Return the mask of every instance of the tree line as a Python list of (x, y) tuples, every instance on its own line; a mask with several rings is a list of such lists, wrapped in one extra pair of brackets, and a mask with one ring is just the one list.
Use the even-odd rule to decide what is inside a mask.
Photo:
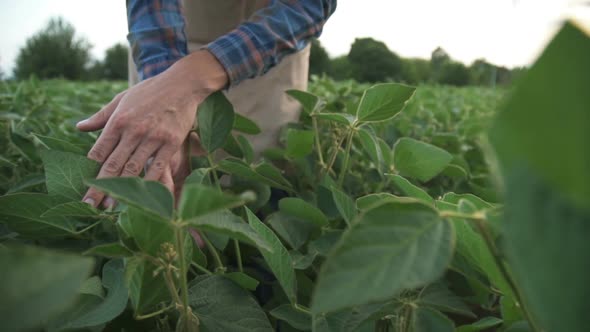
[[(360, 82), (379, 82), (394, 81), (412, 84), (430, 83), (461, 86), (468, 85), (487, 85), (508, 84), (523, 70), (522, 68), (510, 69), (494, 65), (482, 59), (476, 60), (469, 66), (454, 60), (440, 47), (433, 51), (430, 59), (402, 58), (388, 48), (383, 42), (370, 38), (357, 38), (352, 45), (348, 54), (331, 59), (318, 40), (312, 41), (309, 71), (311, 75), (327, 75), (336, 80), (353, 79)], [(127, 76), (128, 46), (121, 44), (117, 44), (108, 49), (103, 60), (92, 60), (90, 55), (91, 45), (85, 38), (76, 35), (75, 27), (61, 18), (52, 18), (46, 27), (27, 39), (25, 46), (20, 49), (14, 71), (14, 79), (26, 79), (33, 75), (41, 79), (62, 78), (73, 80), (125, 80)]]

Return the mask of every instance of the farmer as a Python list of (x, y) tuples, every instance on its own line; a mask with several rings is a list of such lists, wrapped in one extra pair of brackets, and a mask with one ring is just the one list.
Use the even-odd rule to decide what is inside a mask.
[[(181, 159), (186, 158), (182, 148), (195, 121), (197, 106), (210, 94), (219, 90), (225, 90), (236, 111), (253, 119), (261, 127), (262, 133), (251, 139), (257, 153), (277, 143), (280, 126), (297, 119), (298, 105), (286, 98), (284, 91), (288, 89), (306, 89), (308, 77), (309, 42), (311, 38), (319, 36), (326, 21), (335, 9), (337, 0), (186, 0), (183, 8), (179, 0), (127, 0), (128, 36), (137, 70), (130, 68), (130, 88), (114, 97), (114, 99), (91, 117), (76, 124), (80, 131), (104, 130), (89, 152), (88, 157), (102, 164), (98, 178), (122, 176), (138, 176), (150, 158), (150, 164), (144, 179), (161, 181), (174, 192), (174, 182), (181, 183), (188, 172)], [(94, 206), (110, 206), (114, 201), (92, 187), (82, 200)]]

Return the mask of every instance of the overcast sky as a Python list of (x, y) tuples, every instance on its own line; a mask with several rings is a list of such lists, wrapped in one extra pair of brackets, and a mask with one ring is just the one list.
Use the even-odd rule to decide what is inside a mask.
[[(588, 0), (339, 0), (336, 12), (326, 25), (320, 40), (331, 56), (346, 54), (355, 38), (362, 37), (372, 37), (386, 43), (390, 49), (402, 56), (428, 58), (433, 49), (441, 45), (453, 58), (468, 64), (478, 58), (485, 58), (490, 62), (511, 67), (530, 64), (555, 32), (564, 18), (573, 15), (586, 19), (590, 18), (590, 6), (582, 8), (579, 4)], [(126, 43), (127, 30), (124, 0), (81, 1), (77, 0), (0, 0), (0, 68), (5, 72), (11, 72), (19, 49), (27, 38), (46, 25), (50, 17), (61, 16), (74, 25), (79, 35), (88, 39), (93, 45), (92, 53), (95, 58), (102, 58), (106, 49), (119, 41)]]

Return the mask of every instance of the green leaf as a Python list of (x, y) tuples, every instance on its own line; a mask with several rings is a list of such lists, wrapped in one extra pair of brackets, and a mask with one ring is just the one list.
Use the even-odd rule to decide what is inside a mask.
[[(5, 194), (10, 194), (20, 192), (24, 192), (28, 189), (45, 183), (45, 175), (33, 173), (26, 176), (20, 181), (13, 185)], [(16, 168), (18, 165), (9, 165)], [(0, 155), (0, 161), (2, 158)]]
[(261, 130), (255, 122), (248, 118), (236, 112), (234, 116), (233, 128), (232, 129), (246, 134), (255, 135), (260, 134)]
[(244, 290), (231, 281), (221, 276), (214, 276), (200, 276), (192, 281), (189, 290), (189, 302), (191, 306), (198, 315), (201, 325), (201, 330), (205, 332), (249, 332), (253, 331), (262, 332), (272, 332), (273, 330), (264, 312), (253, 298)]
[(366, 210), (379, 203), (383, 201), (395, 200), (406, 201), (409, 199), (410, 201), (414, 200), (413, 198), (401, 197), (396, 196), (388, 193), (375, 193), (359, 197), (356, 201), (356, 205), (359, 210)]
[(374, 164), (376, 169), (381, 173), (383, 163), (383, 159), (382, 152), (374, 135), (362, 127), (357, 133), (364, 151), (369, 155), (370, 159)]
[(241, 135), (237, 136), (237, 141), (241, 149), (244, 160), (249, 164), (253, 162), (254, 160), (254, 156), (255, 156), (253, 148), (249, 141), (244, 137), (244, 136)]
[(101, 280), (99, 276), (93, 276), (84, 281), (79, 290), (80, 295), (81, 294), (92, 295), (101, 299), (104, 299), (104, 289), (103, 289)]
[(438, 311), (432, 309), (419, 307), (413, 312), (411, 324), (412, 324), (412, 331), (417, 332), (430, 332), (434, 331), (439, 332), (454, 332), (455, 328), (454, 323), (447, 317), (443, 314)]
[(530, 327), (527, 321), (519, 321), (510, 325), (505, 331), (506, 332), (531, 332), (533, 331)]
[(172, 218), (173, 206), (173, 197), (169, 190), (160, 183), (153, 181), (146, 181), (137, 177), (120, 177), (116, 178), (107, 178), (91, 180), (86, 180), (86, 183), (108, 194), (118, 200), (136, 208), (154, 213), (168, 219)]
[(237, 158), (242, 158), (243, 156), (243, 152), (238, 142), (234, 136), (230, 134), (227, 137), (222, 148), (227, 154)]
[(210, 170), (210, 168), (200, 168), (192, 171), (190, 175), (185, 179), (184, 185), (197, 184), (206, 184), (207, 179), (207, 175)]
[(272, 214), (268, 217), (267, 222), (278, 235), (293, 249), (298, 249), (307, 242), (311, 234), (312, 230), (316, 228), (314, 225), (306, 221), (278, 212)]
[(105, 217), (105, 215), (101, 215), (101, 211), (86, 203), (79, 201), (75, 201), (58, 205), (48, 210), (41, 215), (41, 217), (81, 217), (100, 218)]
[(127, 287), (129, 291), (129, 297), (136, 315), (146, 314), (155, 309), (159, 303), (170, 301), (170, 295), (163, 278), (161, 274), (154, 276), (156, 266), (149, 262), (139, 257), (131, 257), (126, 260), (125, 269), (125, 279)]
[(323, 234), (316, 239), (310, 242), (308, 248), (310, 252), (317, 252), (321, 256), (326, 257), (333, 247), (338, 243), (342, 236), (343, 231), (339, 230), (325, 230)]
[(44, 194), (34, 193), (17, 193), (0, 197), (0, 223), (4, 223), (12, 230), (26, 237), (50, 237), (63, 236), (76, 233), (76, 222), (72, 219), (59, 216), (50, 217), (42, 215), (56, 205), (53, 197)]
[(47, 189), (49, 194), (57, 197), (63, 202), (74, 201), (81, 200), (87, 189), (84, 181), (95, 177), (100, 167), (99, 164), (82, 156), (71, 153), (51, 150), (44, 150), (39, 152), (43, 161), (45, 172)]
[(401, 290), (419, 287), (435, 280), (442, 275), (452, 258), (453, 232), (449, 222), (440, 218), (435, 210), (419, 201), (407, 199), (406, 201), (396, 200), (387, 200), (363, 212), (344, 234), (337, 245), (333, 249), (323, 265), (319, 275), (312, 303), (312, 311), (317, 312), (328, 312), (357, 305), (388, 299), (398, 294)]
[(384, 140), (378, 137), (377, 136), (377, 141), (380, 149), (383, 160), (384, 167), (385, 171), (389, 171), (393, 162), (392, 149)]
[(492, 328), (497, 326), (503, 323), (502, 319), (495, 317), (486, 317), (481, 319), (474, 323), (468, 325), (464, 325), (457, 328), (456, 332), (475, 332), (484, 330)]
[(402, 176), (412, 177), (424, 182), (428, 181), (444, 170), (453, 158), (451, 154), (444, 150), (433, 145), (410, 138), (405, 137), (399, 139), (394, 146), (394, 152), (393, 156), (395, 168)]
[(57, 323), (52, 324), (54, 328), (59, 330), (74, 329), (97, 326), (109, 322), (121, 314), (127, 306), (128, 296), (128, 291), (125, 285), (123, 263), (119, 260), (112, 260), (104, 264), (102, 278), (104, 288), (108, 289), (107, 295), (103, 301), (96, 303), (94, 299), (90, 300), (86, 297), (82, 297), (76, 305), (75, 311), (59, 318)]
[(282, 244), (277, 236), (253, 214), (250, 210), (246, 208), (247, 217), (250, 225), (266, 242), (270, 244), (272, 251), (265, 250), (261, 248), (260, 250), (263, 257), (285, 292), (291, 303), (296, 303), (296, 282), (295, 273), (293, 267), (293, 262), (287, 250)]
[(321, 119), (326, 120), (342, 124), (349, 126), (353, 124), (356, 118), (353, 115), (344, 113), (316, 113), (318, 114), (313, 115), (319, 119)]
[(328, 220), (321, 211), (316, 207), (310, 204), (299, 198), (291, 197), (280, 199), (279, 204), (279, 210), (283, 213), (300, 219), (311, 223), (316, 225), (320, 227), (328, 225)]
[(198, 106), (197, 117), (199, 136), (202, 147), (210, 154), (217, 149), (223, 146), (225, 141), (230, 134), (234, 124), (234, 110), (232, 105), (222, 92), (218, 91), (210, 95)]
[(310, 267), (315, 259), (318, 255), (318, 251), (313, 251), (309, 253), (304, 255), (299, 252), (295, 250), (289, 251), (293, 264), (294, 269), (303, 270), (304, 270)]
[(93, 247), (85, 251), (83, 255), (89, 255), (106, 257), (111, 258), (118, 258), (129, 257), (134, 254), (128, 248), (123, 245), (119, 243), (107, 243), (109, 244), (104, 244)]
[(288, 304), (283, 304), (269, 312), (271, 316), (284, 321), (296, 329), (300, 330), (307, 331), (311, 330), (312, 320), (312, 316), (308, 313), (295, 309), (292, 305)]
[(495, 206), (485, 201), (479, 197), (475, 195), (467, 193), (465, 194), (457, 194), (453, 192), (448, 193), (444, 194), (442, 200), (449, 203), (455, 204), (459, 204), (459, 201), (463, 199), (468, 201), (472, 204), (479, 210), (483, 210), (488, 209)]
[(245, 202), (242, 198), (226, 194), (217, 189), (199, 184), (184, 185), (180, 200), (179, 209), (180, 216), (183, 220), (187, 220), (198, 217), (221, 210), (234, 208), (245, 204)]
[(389, 83), (375, 85), (365, 91), (358, 107), (356, 116), (359, 123), (370, 122), (377, 122), (387, 120), (392, 118), (396, 115), (403, 109), (407, 102), (414, 94), (415, 88), (399, 84)]
[[(498, 155), (499, 163), (505, 174), (513, 168), (523, 164), (529, 165), (543, 181), (548, 183), (579, 207), (590, 211), (590, 189), (588, 178), (588, 172), (590, 165), (587, 142), (590, 142), (590, 94), (585, 92), (590, 84), (590, 61), (590, 35), (574, 23), (568, 22), (562, 28), (540, 57), (515, 88), (509, 99), (503, 106), (490, 131), (490, 140)], [(563, 324), (559, 330), (567, 330)]]
[[(317, 332), (361, 332), (374, 331), (374, 326), (370, 320), (371, 316), (380, 310), (384, 305), (380, 303), (376, 303), (352, 308), (332, 313), (315, 315), (313, 321), (313, 327), (312, 331)], [(370, 328), (366, 328), (368, 324)]]
[(419, 187), (413, 184), (409, 181), (401, 176), (394, 174), (386, 174), (391, 181), (393, 182), (394, 186), (398, 189), (405, 195), (416, 198), (425, 202), (425, 203), (433, 205), (435, 200), (425, 191)]
[(67, 309), (74, 301), (80, 287), (88, 277), (93, 266), (93, 260), (90, 258), (54, 252), (46, 249), (39, 249), (32, 247), (16, 247), (12, 248), (0, 247), (0, 265), (2, 269), (0, 276), (0, 317), (2, 317), (2, 329), (8, 331), (17, 331), (30, 329), (38, 327), (51, 318)]
[(291, 128), (287, 130), (286, 153), (288, 157), (293, 159), (302, 158), (309, 154), (313, 151), (314, 132), (309, 130), (299, 130)]
[(422, 290), (416, 304), (419, 306), (429, 307), (444, 312), (461, 315), (472, 318), (476, 318), (475, 314), (470, 309), (462, 300), (461, 298), (454, 294), (441, 282), (437, 282), (428, 286)]
[(219, 233), (255, 246), (261, 249), (272, 251), (271, 245), (240, 218), (227, 210), (222, 210), (199, 217), (187, 220), (185, 220), (191, 227), (200, 230)]
[(223, 274), (223, 276), (231, 280), (244, 289), (252, 291), (255, 291), (259, 283), (257, 280), (251, 277), (244, 273), (240, 272), (230, 272), (232, 273), (227, 273)]
[(258, 165), (255, 168), (256, 173), (265, 178), (269, 185), (273, 186), (272, 182), (275, 184), (274, 186), (280, 189), (284, 189), (288, 191), (292, 191), (292, 187), (288, 180), (283, 177), (281, 170), (270, 164), (266, 162), (263, 162)]
[(53, 152), (61, 152), (59, 153), (68, 152), (73, 153), (77, 155), (82, 155), (86, 153), (85, 149), (80, 146), (73, 144), (70, 142), (65, 140), (34, 133), (33, 135), (35, 139), (48, 149), (49, 149)]
[(291, 191), (291, 184), (281, 175), (280, 171), (270, 164), (264, 163), (259, 165), (254, 169), (240, 159), (228, 158), (218, 162), (218, 169), (223, 172), (241, 177), (245, 179), (258, 181), (273, 187), (289, 191)]
[(173, 228), (171, 222), (159, 216), (142, 210), (132, 206), (128, 206), (127, 212), (129, 227), (128, 231), (130, 237), (132, 237), (139, 248), (144, 252), (155, 257), (157, 256), (160, 251), (162, 244), (166, 242), (173, 243), (175, 238)]
[(334, 202), (340, 214), (347, 224), (351, 224), (353, 220), (357, 215), (357, 211), (355, 203), (351, 197), (346, 194), (335, 187), (332, 187), (331, 190), (333, 197)]
[(303, 110), (306, 114), (311, 114), (317, 112), (321, 106), (321, 103), (319, 98), (311, 93), (299, 90), (287, 90), (286, 93), (290, 96), (297, 100), (302, 106)]

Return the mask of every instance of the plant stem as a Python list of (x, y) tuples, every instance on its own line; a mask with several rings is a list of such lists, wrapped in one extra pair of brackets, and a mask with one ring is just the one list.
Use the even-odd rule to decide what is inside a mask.
[(320, 165), (322, 168), (325, 167), (325, 163), (324, 163), (319, 134), (317, 119), (315, 116), (312, 116), (312, 123), (315, 135), (315, 140), (316, 148)]
[(206, 274), (211, 275), (214, 273), (210, 271), (204, 267), (196, 263), (192, 262), (191, 261), (191, 265), (197, 269), (198, 270)]
[(180, 277), (182, 301), (183, 309), (187, 317), (190, 311), (188, 301), (188, 292), (187, 273), (187, 269), (185, 257), (184, 252), (183, 229), (179, 226), (175, 224), (176, 246), (176, 250), (178, 254), (179, 263), (180, 269)]
[(239, 272), (243, 272), (243, 267), (241, 253), (239, 244), (238, 240), (235, 239), (233, 240), (234, 244), (236, 257), (238, 265)]
[(217, 188), (221, 190), (219, 179), (215, 170), (216, 166), (216, 165), (212, 158), (210, 154), (207, 154), (207, 159), (209, 163), (211, 169), (211, 173), (213, 174), (214, 181), (217, 187)]
[(225, 269), (218, 253), (216, 249), (209, 240), (204, 234), (200, 234), (207, 247), (207, 248), (213, 257), (215, 261), (216, 265), (216, 271), (224, 271)]
[(354, 131), (353, 128), (349, 128), (348, 136), (346, 144), (345, 157), (338, 181), (339, 186), (342, 187), (344, 180), (345, 174), (347, 173), (349, 160), (350, 158), (350, 152), (352, 144), (352, 140), (354, 135)]
[(312, 315), (312, 314), (309, 309), (297, 303), (295, 303), (294, 305), (293, 303), (293, 308), (303, 313), (307, 314)]
[(137, 320), (141, 320), (150, 318), (156, 316), (165, 312), (169, 310), (174, 308), (175, 305), (173, 304), (157, 311), (148, 314), (142, 315), (136, 315), (133, 317)]
[(334, 151), (330, 157), (328, 164), (323, 170), (320, 175), (320, 180), (324, 175), (325, 174), (329, 174), (330, 171), (335, 161), (339, 150), (342, 143), (346, 137), (344, 134), (341, 138), (337, 139), (337, 143), (334, 148)]

